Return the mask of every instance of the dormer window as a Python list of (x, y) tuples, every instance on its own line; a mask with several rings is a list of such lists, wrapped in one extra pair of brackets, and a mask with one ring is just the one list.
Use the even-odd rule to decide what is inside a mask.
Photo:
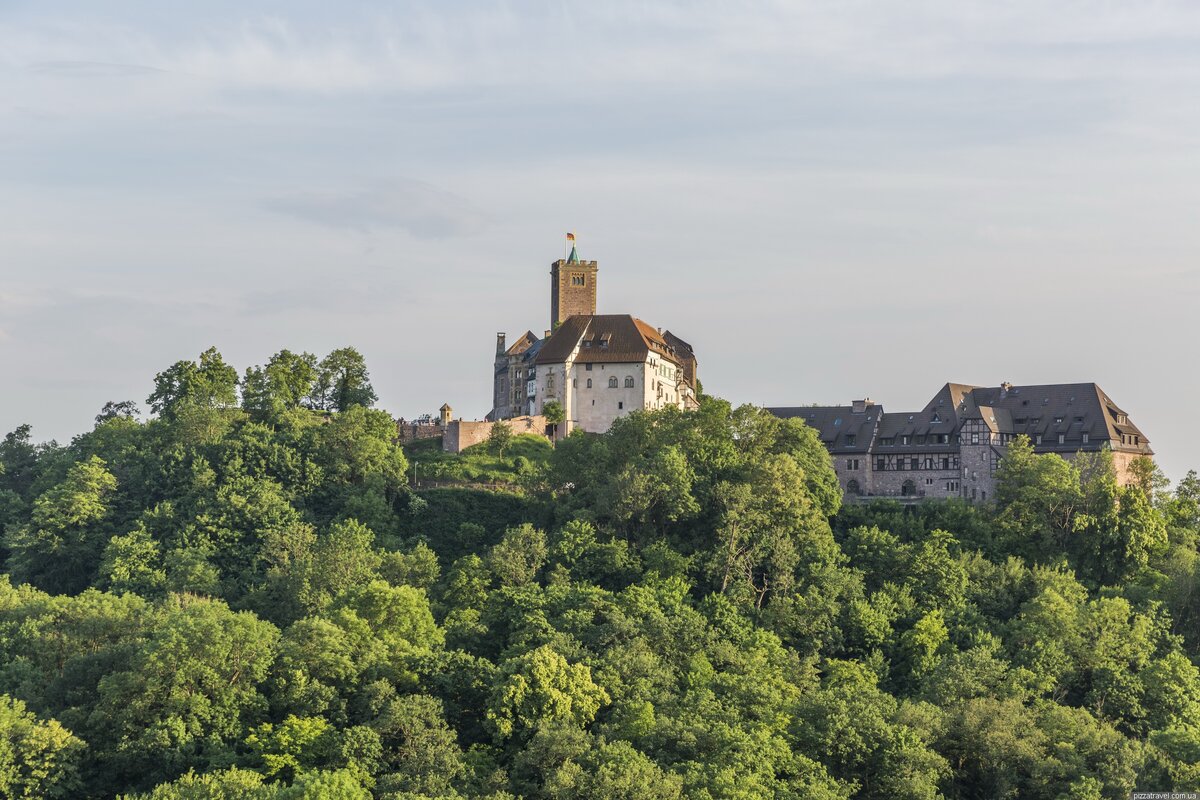
[(856, 434), (846, 434), (845, 438), (845, 442), (846, 446), (856, 446)]

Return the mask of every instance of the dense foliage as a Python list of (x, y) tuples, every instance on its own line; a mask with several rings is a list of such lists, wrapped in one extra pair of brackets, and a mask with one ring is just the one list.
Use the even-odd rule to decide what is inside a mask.
[(370, 408), (374, 398), (361, 356), (347, 348), (322, 359), (284, 351), (240, 379), (215, 350), (172, 366), (155, 379), (147, 423), (130, 403), (108, 403), (93, 429), (64, 446), (35, 443), (27, 426), (0, 442), (0, 517), (6, 578), (0, 580), (0, 797), (262, 798), (913, 798), (1125, 798), (1132, 789), (1200, 788), (1200, 482), (1193, 473), (1172, 490), (1148, 462), (1133, 487), (1119, 487), (1105, 457), (1068, 462), (1015, 443), (1004, 460), (994, 506), (878, 504), (843, 507), (826, 451), (804, 424), (707, 397), (698, 412), (633, 413), (604, 436), (573, 435), (536, 460), (502, 432), (475, 455), (494, 472), (509, 464), (510, 492), (451, 487), (416, 492), (390, 416)]

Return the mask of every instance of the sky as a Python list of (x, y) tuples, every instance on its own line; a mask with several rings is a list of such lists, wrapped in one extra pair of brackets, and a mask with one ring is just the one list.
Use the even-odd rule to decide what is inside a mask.
[(549, 263), (563, 255), (565, 231), (577, 231), (580, 256), (600, 262), (600, 312), (633, 314), (677, 333), (695, 346), (705, 390), (733, 401), (767, 405), (832, 404), (869, 396), (894, 411), (918, 409), (947, 381), (990, 385), (1096, 381), (1146, 433), (1172, 479), (1200, 466), (1200, 426), (1185, 423), (1200, 392), (1195, 356), (1200, 324), (1200, 5), (1192, 0), (790, 2), (322, 2), (0, 1), (0, 430), (30, 422), (36, 439), (71, 440), (108, 400), (146, 400), (156, 372), (214, 345), (241, 371), (284, 348), (322, 353), (350, 344), (364, 353), (383, 408), (408, 419), (449, 402), (460, 416), (480, 419), (489, 409), (495, 333), (548, 327)]

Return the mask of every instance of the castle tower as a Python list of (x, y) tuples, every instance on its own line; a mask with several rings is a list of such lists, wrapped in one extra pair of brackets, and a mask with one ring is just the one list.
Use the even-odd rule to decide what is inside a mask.
[(573, 315), (595, 315), (597, 311), (597, 280), (598, 266), (596, 261), (580, 261), (574, 243), (567, 259), (561, 259), (553, 263), (551, 269), (551, 330), (556, 329), (561, 322)]

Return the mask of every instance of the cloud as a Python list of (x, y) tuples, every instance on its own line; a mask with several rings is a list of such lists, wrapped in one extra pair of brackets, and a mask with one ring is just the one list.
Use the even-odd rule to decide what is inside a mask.
[(30, 64), (28, 70), (36, 74), (77, 78), (98, 77), (102, 78), (117, 77), (135, 77), (147, 75), (162, 74), (164, 70), (143, 65), (86, 61), (44, 61)]
[(400, 179), (361, 189), (346, 191), (305, 192), (269, 198), (263, 204), (268, 210), (324, 226), (367, 233), (380, 229), (399, 229), (421, 239), (438, 239), (476, 232), (487, 224), (487, 217), (464, 198), (420, 181)]

